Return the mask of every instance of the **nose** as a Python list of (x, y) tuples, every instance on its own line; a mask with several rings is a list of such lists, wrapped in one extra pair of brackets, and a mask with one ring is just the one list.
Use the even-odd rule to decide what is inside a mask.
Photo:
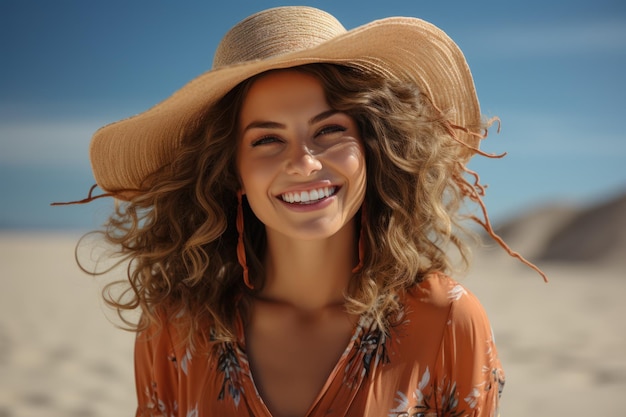
[(292, 175), (309, 176), (318, 171), (323, 167), (320, 161), (316, 156), (305, 144), (300, 144), (296, 146), (295, 145), (290, 155), (287, 166), (287, 172)]

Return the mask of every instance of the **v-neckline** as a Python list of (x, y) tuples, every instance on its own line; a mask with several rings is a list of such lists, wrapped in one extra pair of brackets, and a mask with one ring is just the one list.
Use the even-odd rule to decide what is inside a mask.
[[(362, 315), (359, 319), (353, 330), (348, 343), (315, 399), (311, 404), (303, 417), (310, 417), (329, 389), (336, 380), (338, 373), (346, 371), (350, 367), (347, 365), (358, 358), (350, 358), (352, 352), (362, 350), (356, 347), (356, 342), (361, 339), (372, 328), (373, 320), (365, 315)], [(253, 392), (258, 401), (254, 401), (250, 397), (245, 396), (247, 402), (254, 415), (258, 417), (273, 417), (261, 395), (254, 380), (249, 361), (246, 349), (245, 327), (240, 313), (237, 313), (237, 341), (238, 347), (235, 351), (246, 377), (242, 378), (244, 382), (244, 392), (249, 393)], [(349, 383), (352, 396), (356, 395), (357, 389), (363, 379), (364, 375), (360, 375), (358, 384)], [(340, 383), (344, 385), (345, 374)], [(351, 404), (351, 400), (346, 403)]]

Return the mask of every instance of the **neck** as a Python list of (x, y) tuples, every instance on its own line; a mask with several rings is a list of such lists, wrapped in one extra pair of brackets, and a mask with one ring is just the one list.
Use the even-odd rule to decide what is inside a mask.
[(315, 311), (343, 304), (352, 274), (352, 270), (358, 261), (358, 255), (354, 220), (334, 235), (325, 239), (307, 241), (299, 240), (268, 230), (267, 235), (267, 254), (265, 260), (266, 278), (265, 285), (259, 296), (263, 300), (285, 304), (302, 311)]

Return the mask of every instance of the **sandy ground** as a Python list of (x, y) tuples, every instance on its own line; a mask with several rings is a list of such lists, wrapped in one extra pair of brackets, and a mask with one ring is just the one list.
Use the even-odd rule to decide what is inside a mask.
[[(74, 247), (77, 236), (64, 234), (0, 233), (0, 417), (61, 416), (133, 416), (135, 407), (132, 356), (133, 335), (115, 328), (106, 318), (112, 316), (101, 303), (99, 293), (102, 283), (80, 272), (74, 263)], [(626, 390), (626, 280), (623, 267), (579, 265), (544, 265), (552, 281), (546, 286), (536, 274), (499, 252), (487, 251), (478, 256), (472, 273), (461, 281), (479, 296), (491, 318), (507, 378), (502, 404), (502, 416), (624, 416), (623, 396)]]

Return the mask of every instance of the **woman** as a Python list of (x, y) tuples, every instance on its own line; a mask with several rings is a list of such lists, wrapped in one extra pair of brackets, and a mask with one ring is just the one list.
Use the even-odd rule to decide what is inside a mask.
[[(130, 262), (126, 294), (109, 302), (120, 310), (141, 310), (135, 351), (138, 415), (197, 416), (495, 416), (504, 379), (486, 315), (476, 298), (447, 275), (453, 268), (448, 249), (454, 246), (466, 263), (470, 252), (462, 239), (460, 206), (467, 200), (481, 205), (482, 186), (464, 164), (475, 153), (489, 123), (482, 122), (471, 75), (461, 51), (440, 29), (415, 18), (388, 18), (347, 32), (336, 19), (322, 11), (302, 6), (264, 10), (235, 25), (219, 43), (213, 69), (197, 78), (168, 99), (144, 113), (102, 128), (95, 134), (91, 148), (92, 167), (99, 186), (123, 202), (110, 219), (105, 235)], [(508, 250), (485, 221), (478, 220)]]

